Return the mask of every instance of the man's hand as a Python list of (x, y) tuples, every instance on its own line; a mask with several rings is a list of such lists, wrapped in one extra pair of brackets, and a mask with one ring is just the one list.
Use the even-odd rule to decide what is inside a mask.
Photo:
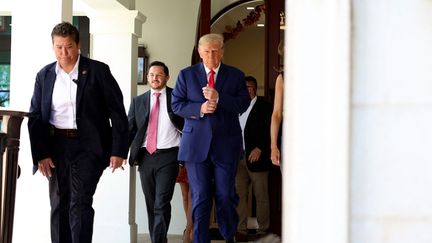
[(248, 160), (252, 163), (257, 162), (259, 159), (261, 154), (261, 150), (257, 147), (255, 147), (251, 152), (248, 157)]
[(123, 166), (126, 162), (126, 160), (120, 157), (116, 156), (111, 156), (110, 159), (110, 168), (112, 168), (112, 172), (113, 172), (118, 168), (122, 168), (120, 169), (124, 170)]
[(204, 97), (208, 100), (212, 100), (217, 101), (219, 99), (219, 95), (216, 89), (212, 88), (207, 85), (207, 86), (202, 88), (203, 93)]
[(43, 176), (47, 177), (47, 178), (52, 176), (52, 172), (51, 169), (55, 168), (55, 166), (51, 158), (46, 158), (39, 161), (38, 162), (38, 169), (42, 174)]
[(216, 101), (208, 100), (202, 104), (201, 107), (201, 113), (206, 114), (210, 113), (214, 113), (217, 107), (217, 105)]

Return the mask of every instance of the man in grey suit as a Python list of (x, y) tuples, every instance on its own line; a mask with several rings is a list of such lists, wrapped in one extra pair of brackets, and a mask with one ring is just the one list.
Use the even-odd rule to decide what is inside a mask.
[(165, 85), (169, 79), (169, 69), (163, 62), (155, 61), (150, 64), (147, 79), (152, 89), (143, 94), (134, 98), (131, 103), (128, 115), (129, 129), (130, 153), (129, 162), (132, 166), (137, 165), (146, 202), (150, 235), (152, 243), (165, 243), (167, 240), (167, 236), (171, 215), (171, 207), (170, 202), (172, 198), (178, 173), (179, 165), (177, 158), (180, 141), (180, 132), (183, 126), (184, 119), (174, 114), (171, 108), (171, 97), (172, 89)]

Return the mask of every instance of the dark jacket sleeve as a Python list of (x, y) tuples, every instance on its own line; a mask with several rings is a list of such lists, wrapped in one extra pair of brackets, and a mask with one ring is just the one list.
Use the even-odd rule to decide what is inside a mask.
[(109, 110), (109, 118), (111, 122), (112, 130), (112, 137), (111, 156), (118, 156), (123, 158), (127, 158), (128, 150), (128, 122), (123, 101), (123, 96), (120, 88), (118, 84), (112, 75), (107, 65), (105, 65), (106, 69), (107, 69), (105, 73), (107, 75), (105, 81), (108, 85), (104, 85), (104, 95), (108, 110)]
[(49, 69), (52, 67), (52, 64), (43, 68), (36, 76), (33, 94), (31, 100), (30, 108), (28, 116), (28, 128), (31, 148), (33, 163), (35, 166), (38, 162), (43, 159), (52, 157), (51, 146), (50, 132), (49, 117), (49, 111), (42, 105), (45, 103), (50, 104), (51, 98), (48, 99), (45, 94), (45, 92), (47, 89), (45, 80)]

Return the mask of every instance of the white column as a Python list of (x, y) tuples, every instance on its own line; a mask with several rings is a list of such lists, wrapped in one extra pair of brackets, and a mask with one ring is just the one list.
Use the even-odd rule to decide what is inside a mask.
[(414, 1), (354, 0), (353, 5), (353, 24), (355, 28), (353, 36), (353, 59), (352, 140), (352, 214), (351, 243), (432, 243), (432, 201), (431, 186), (432, 156), (431, 152), (432, 142), (432, 77), (431, 73), (432, 39), (432, 1)]
[(350, 0), (327, 0), (323, 1), (299, 0), (287, 0), (286, 9), (287, 16), (285, 64), (285, 84), (283, 150), (283, 189), (284, 193), (283, 228), (283, 242), (296, 243), (349, 243), (349, 169), (350, 85)]
[[(91, 49), (90, 53), (92, 58), (104, 62), (110, 66), (111, 71), (122, 89), (126, 113), (128, 110), (131, 98), (136, 95), (137, 71), (137, 57), (138, 37), (141, 37), (142, 25), (146, 18), (138, 11), (126, 10), (113, 10), (111, 11), (100, 11), (88, 14), (90, 21)], [(96, 211), (94, 235), (93, 238), (95, 242), (136, 242), (136, 226), (133, 221), (129, 227), (129, 216), (134, 218), (135, 210), (134, 204), (135, 196), (135, 168), (131, 169), (127, 165), (125, 171), (117, 171), (113, 174), (108, 170), (106, 170), (100, 181), (95, 197), (94, 204)], [(132, 206), (128, 207), (131, 201)]]

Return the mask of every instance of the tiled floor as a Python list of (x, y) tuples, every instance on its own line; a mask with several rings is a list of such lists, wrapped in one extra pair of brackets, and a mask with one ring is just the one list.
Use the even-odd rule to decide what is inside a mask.
[[(182, 235), (168, 235), (168, 243), (183, 243), (182, 239)], [(138, 235), (138, 243), (151, 243), (150, 239), (148, 234), (140, 235), (142, 234)], [(225, 243), (225, 241), (219, 240), (212, 240), (211, 243)]]
[[(256, 231), (254, 230), (258, 228), (258, 222), (257, 224), (256, 218), (250, 217), (249, 216), (247, 224), (249, 231), (248, 237), (249, 241), (249, 242), (264, 243), (281, 243), (280, 238), (276, 236), (271, 234), (264, 237), (260, 239), (256, 239)], [(221, 239), (219, 240), (212, 240), (211, 243), (226, 243), (220, 235), (218, 229), (214, 227), (210, 227), (210, 234), (212, 239)], [(182, 236), (183, 235), (168, 235), (168, 243), (183, 243)], [(138, 237), (138, 243), (151, 243), (150, 239), (148, 234), (139, 234)]]
[[(269, 235), (257, 241), (250, 241), (248, 242), (265, 243), (281, 243), (281, 239), (273, 235)], [(168, 235), (168, 243), (183, 243), (182, 239), (182, 235)], [(147, 234), (141, 234), (143, 235), (138, 235), (138, 243), (151, 243), (149, 239), (149, 235)], [(225, 241), (223, 240), (212, 240), (211, 243), (225, 243)]]

